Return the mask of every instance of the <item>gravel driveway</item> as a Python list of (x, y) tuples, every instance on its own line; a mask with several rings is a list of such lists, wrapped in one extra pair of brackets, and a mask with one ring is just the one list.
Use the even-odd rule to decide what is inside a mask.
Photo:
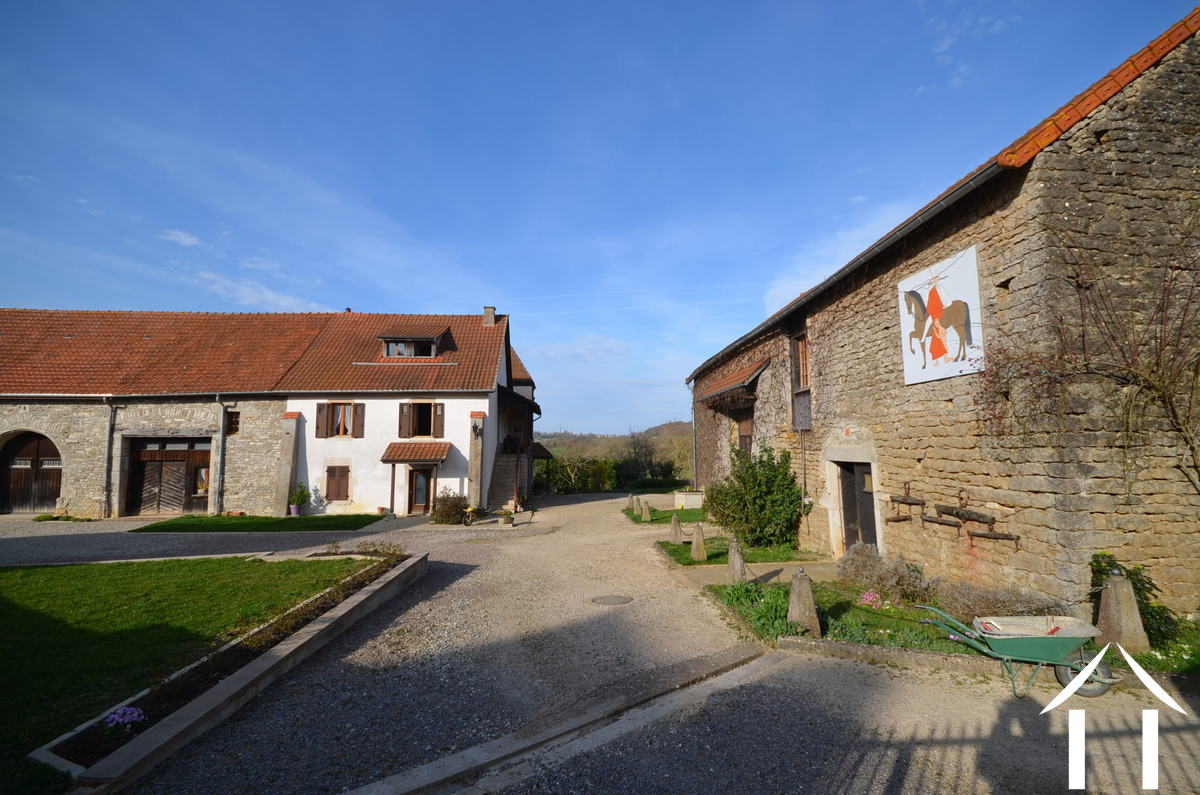
[[(430, 571), (418, 585), (379, 610), (267, 690), (229, 720), (180, 752), (140, 786), (143, 792), (333, 792), (363, 784), (513, 731), (541, 714), (591, 695), (636, 673), (727, 648), (739, 640), (708, 600), (670, 575), (652, 545), (665, 528), (645, 529), (619, 514), (625, 499), (584, 497), (548, 505), (537, 512), (532, 523), (505, 530), (490, 524), (448, 528), (430, 526), (372, 534), (376, 540), (401, 540), (409, 549), (430, 551)], [(633, 597), (626, 605), (598, 605), (593, 598), (616, 595)], [(666, 508), (669, 497), (656, 498)]]

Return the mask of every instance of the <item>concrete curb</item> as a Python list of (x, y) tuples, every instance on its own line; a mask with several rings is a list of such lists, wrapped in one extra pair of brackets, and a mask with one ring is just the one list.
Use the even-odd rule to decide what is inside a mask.
[(225, 719), (278, 678), (335, 638), (361, 618), (422, 577), (426, 573), (428, 553), (421, 553), (410, 558), (380, 577), (181, 708), (80, 774), (77, 781), (80, 785), (92, 787), (94, 792), (110, 792), (123, 788), (147, 773), (171, 754)]
[[(1008, 681), (998, 660), (978, 654), (970, 655), (954, 654), (826, 640), (821, 640), (792, 636), (778, 638), (777, 648), (781, 650), (858, 660), (874, 664), (912, 667), (991, 677)], [(1173, 674), (1152, 673), (1153, 678), (1168, 691), (1183, 696), (1200, 696), (1200, 678)], [(1112, 688), (1127, 690), (1146, 690), (1139, 679), (1129, 671), (1120, 668), (1117, 672), (1124, 678)], [(1030, 669), (1023, 668), (1027, 676)], [(1044, 681), (1039, 674), (1039, 681)]]
[(620, 714), (665, 694), (724, 673), (760, 657), (765, 651), (757, 643), (742, 643), (718, 653), (695, 658), (652, 671), (615, 685), (602, 696), (563, 707), (513, 733), (377, 781), (352, 791), (356, 795), (398, 795), (425, 791), (450, 784), (478, 773), (500, 762), (525, 753), (568, 734), (581, 733), (607, 723)]

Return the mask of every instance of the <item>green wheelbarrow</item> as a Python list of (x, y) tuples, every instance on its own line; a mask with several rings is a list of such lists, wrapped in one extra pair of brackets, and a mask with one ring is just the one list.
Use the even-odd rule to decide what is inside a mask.
[[(1100, 630), (1084, 620), (1063, 616), (1015, 616), (975, 618), (971, 629), (938, 609), (923, 604), (915, 607), (935, 613), (937, 618), (921, 619), (919, 623), (934, 625), (946, 630), (951, 638), (999, 661), (1010, 679), (1013, 695), (1018, 698), (1026, 697), (1043, 666), (1054, 665), (1056, 679), (1064, 687), (1092, 661), (1093, 655), (1082, 650), (1087, 641), (1100, 634)], [(1106, 662), (1101, 661), (1084, 684), (1076, 690), (1079, 695), (1093, 697), (1103, 695), (1120, 678), (1114, 678), (1111, 669)], [(1023, 664), (1035, 666), (1022, 687), (1018, 690), (1018, 668)]]

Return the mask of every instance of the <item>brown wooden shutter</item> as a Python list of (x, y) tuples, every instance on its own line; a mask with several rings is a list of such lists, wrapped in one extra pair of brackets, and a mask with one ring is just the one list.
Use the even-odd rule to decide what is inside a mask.
[(432, 436), (436, 438), (441, 438), (445, 436), (444, 419), (444, 404), (440, 403), (434, 403), (432, 408), (433, 412), (432, 425)]
[(329, 434), (329, 403), (317, 403), (315, 437), (318, 438), (327, 438)]
[(411, 438), (413, 434), (412, 425), (412, 404), (408, 403), (401, 403), (399, 409), (399, 438)]
[(332, 501), (344, 500), (348, 499), (349, 466), (332, 466), (327, 468), (326, 481), (326, 499)]
[(363, 438), (364, 434), (365, 416), (365, 404), (361, 403), (353, 403), (353, 415), (352, 438)]

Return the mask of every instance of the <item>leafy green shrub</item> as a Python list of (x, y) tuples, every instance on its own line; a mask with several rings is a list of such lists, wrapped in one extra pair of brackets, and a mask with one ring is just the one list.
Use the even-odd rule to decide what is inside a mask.
[(41, 514), (33, 517), (32, 521), (37, 522), (51, 521), (55, 521), (59, 518), (52, 514)]
[(577, 457), (573, 458), (540, 459), (535, 462), (534, 475), (534, 490), (543, 493), (570, 494), (584, 492), (603, 492), (613, 490), (617, 484), (617, 462), (611, 459), (599, 459)]
[(308, 504), (311, 495), (306, 485), (302, 483), (295, 483), (289, 491), (288, 500), (288, 504), (302, 506)]
[(33, 517), (32, 521), (36, 522), (55, 521), (86, 522), (91, 522), (96, 519), (81, 517), (77, 517), (66, 514), (54, 515), (56, 514), (41, 514)]
[(925, 576), (923, 568), (919, 565), (899, 559), (890, 560), (884, 559), (879, 555), (875, 546), (859, 543), (850, 547), (838, 562), (837, 569), (839, 579), (873, 588), (882, 595), (894, 599), (912, 602), (925, 602), (933, 600), (937, 592), (938, 582)]
[(777, 458), (772, 448), (765, 448), (752, 458), (735, 449), (732, 470), (727, 478), (708, 487), (705, 492), (704, 509), (714, 521), (732, 532), (747, 546), (766, 546), (795, 543), (795, 531), (801, 517), (812, 510), (804, 491), (797, 483), (790, 469), (790, 453), (784, 450)]
[(732, 583), (724, 592), (722, 598), (725, 603), (731, 606), (738, 607), (748, 606), (762, 599), (763, 586), (756, 582), (746, 581)]
[(430, 522), (434, 524), (460, 524), (469, 506), (469, 502), (467, 496), (455, 494), (447, 487), (443, 487), (439, 492), (435, 503), (430, 512)]
[(1178, 616), (1166, 606), (1152, 600), (1161, 591), (1141, 564), (1127, 567), (1119, 563), (1110, 553), (1102, 552), (1093, 555), (1091, 560), (1092, 590), (1096, 597), (1096, 610), (1099, 605), (1099, 594), (1107, 577), (1115, 570), (1127, 578), (1132, 586), (1142, 622), (1151, 646), (1156, 648), (1168, 646), (1178, 638), (1180, 633), (1180, 621)]

